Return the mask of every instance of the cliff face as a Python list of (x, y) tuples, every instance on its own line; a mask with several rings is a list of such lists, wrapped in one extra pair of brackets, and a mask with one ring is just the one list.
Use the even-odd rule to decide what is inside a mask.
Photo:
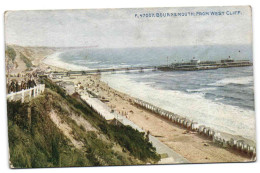
[(38, 47), (23, 47), (15, 45), (7, 45), (5, 49), (6, 61), (6, 70), (10, 70), (8, 71), (12, 74), (13, 72), (14, 74), (24, 72), (22, 71), (30, 70), (34, 67), (39, 65), (41, 61), (49, 55), (53, 53), (55, 50), (54, 48)]
[(8, 127), (9, 143), (10, 161), (15, 168), (42, 167), (58, 167), (81, 166), (122, 165), (145, 164), (148, 162), (153, 163), (157, 162), (159, 158), (151, 144), (145, 139), (144, 134), (135, 130), (130, 127), (122, 126), (117, 126), (109, 124), (95, 113), (94, 111), (78, 98), (74, 98), (66, 94), (65, 91), (50, 81), (45, 79), (44, 82), (47, 88), (44, 94), (33, 99), (29, 102), (25, 103), (17, 102), (8, 102)]

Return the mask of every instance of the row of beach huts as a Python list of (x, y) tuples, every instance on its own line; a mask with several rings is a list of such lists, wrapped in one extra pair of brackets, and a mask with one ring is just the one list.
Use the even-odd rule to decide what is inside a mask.
[(251, 144), (248, 143), (243, 140), (233, 139), (235, 138), (224, 136), (226, 135), (221, 135), (221, 133), (203, 125), (199, 125), (198, 123), (188, 119), (188, 118), (183, 117), (168, 111), (160, 108), (149, 103), (139, 99), (135, 99), (134, 101), (136, 105), (140, 106), (153, 112), (171, 121), (172, 122), (177, 124), (189, 130), (197, 132), (201, 135), (205, 136), (211, 139), (212, 139), (212, 141), (220, 146), (224, 147), (228, 147), (233, 149), (247, 154), (254, 158), (256, 157), (256, 149), (255, 145)]

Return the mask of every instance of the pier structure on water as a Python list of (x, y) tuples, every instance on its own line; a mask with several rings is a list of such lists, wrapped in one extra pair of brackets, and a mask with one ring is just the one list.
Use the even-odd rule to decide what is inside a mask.
[(50, 72), (55, 76), (64, 76), (79, 75), (96, 74), (103, 73), (107, 73), (111, 72), (112, 73), (121, 72), (125, 72), (127, 73), (131, 71), (142, 72), (149, 70), (156, 71), (156, 70), (163, 71), (187, 71), (208, 70), (212, 70), (220, 68), (241, 67), (247, 66), (251, 66), (254, 64), (248, 60), (234, 60), (229, 57), (230, 58), (219, 60), (221, 61), (201, 61), (197, 59), (193, 58), (190, 62), (178, 63), (174, 63), (166, 65), (154, 66), (131, 67), (118, 68), (114, 68), (94, 69), (87, 70), (69, 71), (63, 71), (57, 72), (59, 71)]
[(142, 67), (134, 67), (118, 68), (114, 68), (98, 69), (89, 70), (79, 71), (68, 71), (67, 73), (68, 77), (69, 75), (78, 74), (83, 74), (81, 75), (90, 74), (103, 73), (112, 72), (110, 73), (119, 72), (126, 72), (135, 71), (144, 72), (146, 70), (155, 70), (153, 71), (157, 70), (157, 66), (144, 66)]
[[(143, 67), (135, 67), (119, 68), (115, 68), (97, 69), (86, 70), (72, 71), (60, 71), (48, 72), (50, 73), (54, 76), (65, 76), (80, 75), (97, 74), (104, 73), (108, 73), (125, 72), (127, 73), (131, 71), (142, 72), (146, 71), (147, 70), (156, 71), (158, 67), (156, 66), (145, 66)], [(42, 75), (44, 74), (39, 74)]]
[(252, 66), (253, 64), (248, 60), (234, 60), (229, 57), (230, 58), (219, 60), (221, 61), (200, 61), (200, 60), (193, 57), (194, 58), (189, 61), (191, 62), (177, 63), (173, 63), (169, 65), (165, 66), (162, 66), (158, 67), (158, 70), (167, 71), (187, 71), (206, 70), (211, 70), (221, 68), (240, 67), (248, 66)]

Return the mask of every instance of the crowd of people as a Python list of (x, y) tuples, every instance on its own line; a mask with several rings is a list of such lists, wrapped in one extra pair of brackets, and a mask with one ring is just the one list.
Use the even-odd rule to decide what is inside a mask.
[(17, 77), (32, 78), (37, 78), (38, 76), (37, 72), (35, 71), (28, 73), (20, 73), (14, 74), (6, 75), (7, 79), (9, 77)]
[(34, 87), (37, 86), (36, 82), (34, 78), (35, 76), (36, 78), (35, 74), (29, 73), (22, 75), (20, 74), (16, 75), (16, 78), (14, 78), (7, 82), (7, 92), (8, 94), (12, 92), (20, 92), (18, 91), (29, 89)]

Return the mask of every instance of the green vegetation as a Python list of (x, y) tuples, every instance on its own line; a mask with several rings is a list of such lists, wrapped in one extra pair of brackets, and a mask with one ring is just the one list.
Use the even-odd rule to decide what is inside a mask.
[[(137, 131), (128, 126), (117, 126), (109, 124), (103, 119), (81, 100), (67, 95), (64, 90), (47, 79), (42, 80), (47, 88), (44, 94), (33, 99), (29, 103), (13, 102), (8, 102), (8, 128), (10, 155), (10, 159), (13, 166), (17, 168), (40, 167), (58, 167), (81, 166), (116, 165), (123, 165), (144, 164), (148, 162), (155, 163), (161, 158), (156, 154), (155, 150), (144, 136), (144, 134)], [(72, 134), (75, 140), (81, 141), (84, 145), (82, 149), (78, 149), (73, 146), (68, 138), (64, 136), (63, 132), (55, 125), (48, 115), (53, 110), (72, 130)], [(81, 116), (90, 123), (95, 130), (87, 131), (82, 125), (78, 125), (70, 116), (72, 113), (78, 116)]]
[[(23, 104), (20, 102), (8, 102), (8, 128), (9, 144), (10, 158), (11, 162), (15, 168), (43, 167), (49, 167), (72, 166), (82, 166), (91, 165), (88, 160), (81, 151), (77, 150), (73, 151), (73, 148), (69, 146), (69, 141), (65, 137), (50, 119), (45, 110), (39, 105), (32, 104), (32, 112), (31, 126), (28, 120), (27, 113), (27, 109), (29, 106), (29, 104)], [(37, 102), (44, 99), (40, 98)]]
[(27, 68), (31, 68), (33, 65), (30, 59), (25, 56), (24, 54), (20, 53), (20, 57), (26, 65)]
[(104, 133), (108, 135), (110, 139), (115, 140), (123, 147), (129, 151), (134, 157), (136, 157), (141, 160), (146, 161), (150, 158), (157, 161), (161, 158), (156, 154), (155, 149), (149, 141), (145, 139), (144, 134), (139, 132), (135, 130), (129, 126), (117, 126), (109, 124), (96, 113), (87, 105), (82, 101), (78, 99), (76, 99), (66, 94), (66, 92), (61, 88), (49, 80), (48, 79), (44, 79), (41, 83), (45, 83), (46, 87), (51, 89), (59, 94), (72, 105), (78, 110), (82, 112), (86, 119), (90, 122), (96, 127), (100, 127), (98, 128)]
[(12, 61), (13, 62), (14, 61), (16, 57), (16, 53), (14, 49), (11, 47), (7, 46), (6, 53), (6, 54)]
[(149, 139), (144, 139), (144, 133), (141, 133), (129, 126), (118, 126), (120, 127), (113, 125), (105, 126), (101, 124), (100, 123), (100, 127), (103, 132), (107, 134), (110, 138), (114, 139), (123, 147), (127, 150), (134, 156), (141, 160), (145, 161), (149, 158), (151, 158), (158, 161), (159, 159), (158, 155), (155, 154), (155, 149), (152, 145), (148, 140)]

